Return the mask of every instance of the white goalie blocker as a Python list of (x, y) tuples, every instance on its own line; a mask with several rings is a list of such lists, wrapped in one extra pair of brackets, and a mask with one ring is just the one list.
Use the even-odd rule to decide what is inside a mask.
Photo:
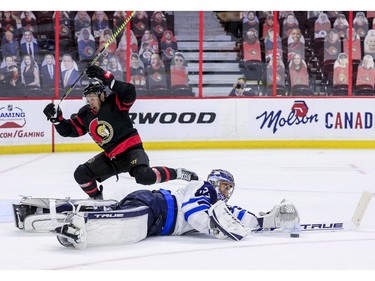
[(99, 246), (120, 245), (138, 242), (146, 238), (147, 237), (148, 213), (149, 208), (145, 206), (138, 207), (124, 210), (91, 212), (87, 212), (75, 214), (69, 219), (70, 223), (57, 228), (54, 232), (57, 236), (59, 242), (66, 247), (73, 247), (79, 249), (84, 249), (90, 246)]
[(220, 200), (213, 205), (211, 207), (208, 211), (210, 218), (209, 224), (209, 228), (213, 235), (220, 239), (224, 239), (228, 237), (233, 240), (237, 241), (241, 240), (247, 236), (248, 232), (242, 223), (236, 218), (234, 216), (231, 212), (227, 207), (224, 201)]

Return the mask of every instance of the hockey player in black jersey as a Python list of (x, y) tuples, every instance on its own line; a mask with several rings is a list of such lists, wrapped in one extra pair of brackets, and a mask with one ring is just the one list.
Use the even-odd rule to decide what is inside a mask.
[[(115, 175), (127, 172), (140, 184), (147, 185), (178, 179), (189, 181), (199, 179), (196, 174), (183, 168), (176, 169), (162, 166), (150, 168), (148, 156), (143, 148), (142, 141), (129, 116), (129, 110), (137, 98), (134, 84), (117, 81), (109, 71), (105, 71), (96, 65), (87, 67), (86, 73), (89, 78), (96, 78), (84, 89), (83, 94), (88, 103), (69, 119), (64, 119), (60, 108), (51, 103), (46, 106), (43, 112), (54, 125), (58, 133), (64, 137), (79, 137), (89, 133), (92, 138), (104, 151), (90, 159), (85, 163), (78, 166), (74, 173), (75, 179), (85, 193), (94, 198), (102, 199), (102, 185), (98, 186), (97, 182), (101, 182)], [(105, 90), (106, 86), (113, 92), (108, 95)]]

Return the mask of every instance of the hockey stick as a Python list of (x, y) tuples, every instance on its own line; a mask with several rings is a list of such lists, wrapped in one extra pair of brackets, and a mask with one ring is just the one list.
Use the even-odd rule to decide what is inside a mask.
[[(104, 52), (117, 36), (127, 25), (133, 17), (135, 15), (136, 11), (132, 11), (131, 13), (125, 20), (117, 30), (113, 34), (109, 40), (108, 40), (100, 51), (90, 64), (90, 66), (94, 65), (102, 55)], [(68, 89), (65, 93), (60, 100), (59, 104), (58, 102), (58, 107), (59, 107), (62, 101), (69, 95), (76, 85), (82, 78), (86, 73), (86, 68)]]
[[(304, 232), (319, 231), (350, 231), (357, 230), (361, 223), (363, 219), (364, 215), (371, 200), (373, 195), (373, 193), (368, 192), (364, 191), (361, 196), (353, 215), (351, 219), (346, 221), (335, 220), (326, 222), (308, 223), (300, 223), (300, 231)], [(254, 233), (273, 232), (288, 232), (280, 228), (265, 229), (261, 228), (257, 228), (250, 231)]]

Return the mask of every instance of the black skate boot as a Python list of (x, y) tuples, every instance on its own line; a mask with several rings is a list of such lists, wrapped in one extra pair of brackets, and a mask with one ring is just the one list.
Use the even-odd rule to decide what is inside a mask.
[(92, 199), (97, 200), (103, 200), (103, 186), (101, 185), (98, 187), (99, 193), (97, 193), (97, 195), (93, 197), (89, 197)]
[(187, 170), (183, 168), (178, 168), (177, 170), (176, 168), (177, 178), (178, 179), (179, 179), (187, 181), (198, 180), (198, 178), (197, 174), (191, 171)]

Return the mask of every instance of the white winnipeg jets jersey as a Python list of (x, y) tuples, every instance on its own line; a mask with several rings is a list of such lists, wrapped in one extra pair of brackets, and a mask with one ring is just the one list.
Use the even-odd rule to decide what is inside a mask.
[[(208, 234), (210, 233), (209, 224), (210, 219), (208, 213), (208, 209), (217, 202), (217, 193), (214, 187), (209, 183), (205, 181), (193, 181), (176, 191), (172, 191), (172, 195), (175, 196), (178, 208), (175, 226), (173, 233), (170, 235), (181, 235), (192, 230), (198, 230), (199, 232)], [(257, 227), (258, 223), (255, 215), (237, 206), (233, 207), (227, 206), (232, 212), (246, 227), (251, 228)]]

